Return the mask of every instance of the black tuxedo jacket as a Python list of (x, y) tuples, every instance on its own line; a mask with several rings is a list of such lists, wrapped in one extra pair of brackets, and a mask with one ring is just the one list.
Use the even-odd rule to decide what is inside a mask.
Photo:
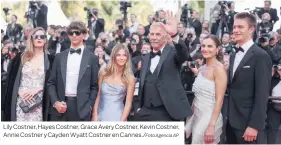
[[(93, 105), (95, 101), (97, 95), (98, 89), (98, 75), (99, 69), (98, 58), (85, 47), (83, 53), (81, 53), (82, 57), (79, 74), (79, 77), (77, 89), (77, 101), (78, 113), (81, 119), (86, 119), (90, 117)], [(65, 101), (65, 89), (67, 64), (67, 60), (69, 52), (69, 49), (68, 49), (56, 55), (50, 77), (47, 83), (48, 89), (48, 94), (51, 101), (51, 105), (50, 114), (56, 115), (60, 115), (53, 106), (56, 101)]]
[[(164, 48), (161, 55), (160, 60), (156, 69), (157, 73), (157, 87), (164, 105), (166, 109), (170, 116), (176, 120), (181, 120), (187, 117), (187, 116), (191, 116), (192, 112), (190, 108), (189, 102), (186, 95), (185, 91), (181, 82), (180, 72), (181, 64), (188, 59), (188, 50), (183, 40), (179, 39), (178, 44), (174, 44), (175, 48), (167, 45)], [(143, 57), (143, 59), (141, 63), (142, 65), (140, 73), (140, 80), (138, 100), (136, 104), (136, 109), (141, 108), (144, 104), (144, 99), (142, 95), (143, 90), (145, 81), (146, 73), (149, 68), (150, 59), (150, 53)]]
[(263, 50), (257, 46), (258, 45), (253, 44), (244, 56), (233, 75), (233, 67), (235, 56), (234, 52), (230, 57), (230, 64), (228, 78), (228, 89), (229, 93), (228, 110), (228, 117), (230, 125), (234, 128), (241, 130), (245, 130), (248, 126), (259, 130), (263, 130), (265, 126), (266, 112), (271, 83), (271, 69), (272, 63), (270, 58), (268, 54)]

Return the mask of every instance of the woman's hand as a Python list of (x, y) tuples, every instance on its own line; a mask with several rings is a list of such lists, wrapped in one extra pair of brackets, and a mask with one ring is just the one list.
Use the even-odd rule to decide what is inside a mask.
[(21, 98), (22, 97), (23, 100), (26, 104), (26, 102), (30, 104), (34, 103), (35, 101), (34, 97), (33, 99), (34, 95), (35, 95), (40, 92), (41, 88), (40, 90), (33, 90), (29, 91), (19, 94)]
[(205, 138), (204, 139), (206, 144), (212, 144), (214, 141), (214, 131), (215, 133), (214, 129), (215, 131), (215, 126), (209, 125), (205, 133)]

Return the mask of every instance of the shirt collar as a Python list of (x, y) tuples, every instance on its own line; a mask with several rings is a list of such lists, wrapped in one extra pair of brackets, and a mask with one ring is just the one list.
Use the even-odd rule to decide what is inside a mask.
[[(165, 49), (166, 44), (160, 49), (160, 50), (162, 54), (164, 47)], [(153, 52), (159, 52), (154, 50), (153, 50)]]
[(248, 41), (240, 47), (244, 48), (243, 49), (245, 54), (247, 52), (254, 43), (252, 39)]

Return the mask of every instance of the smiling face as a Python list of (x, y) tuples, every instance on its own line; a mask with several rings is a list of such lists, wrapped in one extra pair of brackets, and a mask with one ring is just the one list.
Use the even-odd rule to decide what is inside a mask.
[(118, 66), (124, 66), (126, 63), (128, 59), (128, 55), (124, 49), (121, 49), (116, 53), (115, 58), (115, 62), (117, 65)]
[(207, 38), (203, 40), (201, 46), (201, 52), (204, 58), (207, 59), (211, 59), (215, 57), (219, 50), (219, 48), (214, 41), (214, 40), (211, 39), (211, 38)]
[(253, 34), (255, 30), (254, 26), (250, 26), (250, 25), (247, 19), (235, 19), (234, 22), (233, 29), (233, 33), (234, 39), (238, 44), (242, 44), (246, 42), (251, 39)]
[(33, 46), (36, 48), (43, 48), (43, 47), (46, 43), (46, 34), (45, 36), (44, 31), (40, 30), (36, 31), (32, 36), (32, 38)]
[(166, 44), (166, 35), (167, 35), (164, 31), (160, 26), (160, 23), (159, 25), (157, 24), (153, 25), (152, 25), (150, 29), (149, 38), (149, 42), (150, 42), (153, 49), (153, 50), (157, 51)]

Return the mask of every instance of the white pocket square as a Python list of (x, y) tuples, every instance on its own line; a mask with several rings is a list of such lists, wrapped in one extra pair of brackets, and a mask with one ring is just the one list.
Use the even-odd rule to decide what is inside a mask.
[(90, 65), (87, 65), (87, 67), (90, 67)]
[(250, 66), (243, 66), (243, 68), (250, 68)]

